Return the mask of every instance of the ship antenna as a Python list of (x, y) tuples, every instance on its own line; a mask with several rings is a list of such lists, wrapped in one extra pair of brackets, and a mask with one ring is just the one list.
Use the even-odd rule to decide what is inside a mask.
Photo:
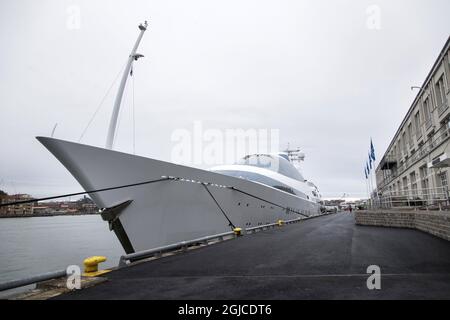
[(127, 64), (124, 71), (118, 91), (116, 97), (111, 118), (109, 126), (106, 144), (106, 149), (112, 149), (114, 141), (114, 139), (120, 107), (127, 79), (132, 67), (133, 61), (136, 61), (140, 58), (144, 56), (136, 53), (137, 50), (144, 33), (147, 29), (148, 24), (146, 20), (144, 23), (139, 25), (140, 33), (132, 50), (128, 58)]
[(288, 154), (289, 161), (293, 162), (294, 163), (299, 163), (305, 159), (305, 155), (302, 153), (300, 148), (292, 149), (289, 148), (283, 151)]
[(53, 137), (58, 124), (59, 123), (55, 123), (55, 124), (51, 133), (51, 137)]

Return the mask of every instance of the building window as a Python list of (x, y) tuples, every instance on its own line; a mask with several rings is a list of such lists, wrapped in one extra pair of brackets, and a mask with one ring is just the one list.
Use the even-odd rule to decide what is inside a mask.
[(406, 196), (408, 195), (408, 184), (407, 177), (404, 177), (403, 180), (403, 195)]
[(402, 137), (402, 145), (403, 153), (406, 154), (407, 154), (406, 141), (406, 134), (407, 133), (403, 132)]
[(447, 172), (442, 172), (444, 173), (440, 173), (439, 176), (440, 183), (442, 187), (446, 188), (448, 187)]
[(413, 144), (413, 138), (412, 140), (413, 135), (412, 128), (412, 124), (409, 124), (408, 127), (408, 139), (410, 148), (412, 148)]
[(417, 195), (417, 190), (416, 175), (415, 171), (410, 174), (411, 188), (413, 197), (417, 197), (418, 193)]
[(414, 170), (410, 175), (411, 184), (415, 183), (416, 181), (416, 174)]
[(448, 189), (448, 185), (447, 172), (445, 171), (443, 172), (438, 174), (438, 179), (440, 186), (437, 191), (437, 196), (438, 198), (447, 199)]
[(443, 74), (436, 83), (435, 86), (436, 96), (436, 100), (438, 107), (439, 113), (442, 113), (447, 107), (445, 90)]
[(424, 101), (423, 104), (423, 112), (424, 112), (426, 128), (428, 128), (430, 127), (432, 123), (431, 118), (431, 109), (430, 100), (428, 96)]
[(422, 180), (428, 178), (428, 170), (427, 166), (423, 166), (421, 167), (420, 168), (420, 177)]
[(420, 138), (422, 134), (421, 133), (420, 114), (420, 111), (419, 111), (415, 114), (414, 118), (414, 122), (415, 128), (416, 139), (418, 139)]
[(428, 170), (427, 166), (424, 166), (420, 168), (420, 174), (421, 182), (422, 194), (425, 200), (428, 200), (429, 190)]

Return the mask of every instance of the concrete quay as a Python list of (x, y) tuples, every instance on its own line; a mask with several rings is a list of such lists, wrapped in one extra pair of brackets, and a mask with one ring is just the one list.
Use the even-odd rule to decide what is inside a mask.
[[(107, 280), (95, 286), (54, 297), (54, 299), (450, 299), (450, 242), (417, 230), (356, 225), (354, 214), (339, 213), (306, 220), (298, 223), (264, 231), (162, 258), (136, 264), (113, 271), (105, 275)], [(381, 273), (381, 290), (369, 290), (367, 286), (367, 268), (372, 265), (380, 266)]]

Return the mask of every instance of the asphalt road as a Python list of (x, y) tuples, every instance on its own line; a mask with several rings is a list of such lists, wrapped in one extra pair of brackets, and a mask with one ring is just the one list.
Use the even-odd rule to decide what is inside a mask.
[[(308, 220), (299, 223), (265, 231), (168, 257), (118, 270), (108, 274), (108, 281), (96, 286), (57, 297), (57, 299), (450, 299), (450, 242), (416, 230), (355, 226), (353, 215), (346, 213), (339, 213)], [(368, 290), (366, 283), (369, 276), (366, 272), (369, 265), (378, 265), (381, 270), (381, 290)]]

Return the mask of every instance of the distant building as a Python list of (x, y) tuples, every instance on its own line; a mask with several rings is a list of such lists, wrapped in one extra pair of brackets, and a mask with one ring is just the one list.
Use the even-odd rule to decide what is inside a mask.
[(99, 209), (98, 208), (94, 203), (86, 203), (82, 204), (82, 210), (80, 211), (87, 213), (93, 213), (98, 212)]
[(450, 110), (449, 106), (450, 96), (450, 57), (449, 52), (450, 42), (449, 38), (434, 64), (391, 142), (376, 170), (376, 181), (378, 193), (384, 199), (390, 198), (391, 206), (418, 205), (432, 205), (448, 201), (450, 153)]
[(95, 213), (99, 211), (99, 209), (95, 204), (92, 199), (86, 196), (83, 197), (83, 198), (78, 201), (80, 211), (86, 213)]
[(47, 206), (43, 206), (39, 205), (40, 206), (34, 206), (33, 209), (33, 214), (38, 215), (43, 214), (47, 214), (52, 213), (52, 209), (51, 208)]
[[(15, 217), (35, 215), (48, 215), (81, 214), (91, 214), (98, 213), (99, 209), (89, 197), (85, 196), (83, 198), (75, 201), (58, 201), (44, 202), (32, 201), (28, 203), (11, 205), (0, 207), (0, 216), (7, 217)], [(35, 200), (31, 195), (25, 194), (21, 194), (9, 195), (3, 192), (0, 195), (0, 203), (5, 204), (23, 201)]]
[(39, 207), (35, 207), (40, 213), (63, 214), (69, 214), (86, 213), (84, 214), (96, 213), (98, 212), (98, 208), (95, 204), (90, 198), (86, 196), (76, 201), (58, 201), (44, 202), (39, 205)]
[[(0, 214), (5, 215), (29, 215), (33, 214), (33, 208), (38, 202), (30, 202), (25, 204), (17, 204), (8, 206), (0, 207)], [(3, 195), (0, 200), (2, 204), (11, 203), (22, 201), (26, 201), (35, 199), (33, 197), (27, 194), (17, 194), (13, 195)]]

